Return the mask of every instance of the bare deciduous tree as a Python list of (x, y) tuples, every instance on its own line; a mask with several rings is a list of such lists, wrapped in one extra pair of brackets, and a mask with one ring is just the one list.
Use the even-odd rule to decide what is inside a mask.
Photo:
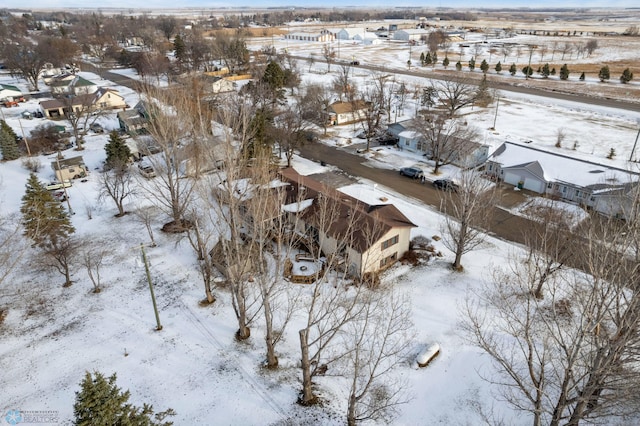
[(101, 292), (101, 277), (100, 272), (101, 268), (104, 264), (105, 257), (109, 254), (109, 250), (104, 242), (96, 241), (91, 241), (81, 247), (81, 260), (82, 264), (86, 269), (88, 275), (94, 287), (93, 293), (97, 293)]
[(443, 115), (435, 113), (431, 115), (427, 113), (414, 119), (412, 123), (412, 127), (420, 136), (422, 140), (422, 150), (434, 163), (433, 174), (438, 175), (441, 167), (456, 161), (460, 161), (464, 162), (464, 158), (468, 156), (477, 146), (475, 140), (479, 134), (473, 127), (465, 125), (459, 120), (455, 118), (449, 119)]
[(444, 221), (444, 243), (455, 255), (452, 266), (454, 270), (462, 270), (461, 259), (464, 254), (474, 249), (483, 242), (486, 232), (481, 228), (484, 224), (493, 207), (494, 187), (492, 183), (481, 176), (479, 172), (472, 169), (460, 173), (458, 191), (445, 191), (445, 202), (443, 207), (446, 215)]
[(118, 210), (116, 217), (122, 217), (127, 213), (124, 207), (124, 203), (127, 198), (136, 195), (136, 186), (132, 185), (134, 181), (133, 175), (128, 164), (121, 164), (102, 172), (99, 177), (99, 184), (100, 186), (98, 200), (102, 201), (107, 198), (112, 199)]
[(399, 405), (407, 402), (402, 384), (390, 379), (389, 374), (403, 359), (411, 343), (412, 329), (410, 305), (408, 299), (400, 296), (392, 289), (367, 291), (363, 296), (364, 308), (358, 317), (347, 326), (344, 340), (349, 355), (345, 356), (346, 369), (345, 375), (350, 382), (347, 411), (347, 424), (353, 426), (359, 422), (369, 420), (382, 420), (389, 424)]
[(440, 100), (445, 106), (449, 112), (449, 117), (453, 117), (457, 111), (466, 106), (471, 104), (475, 101), (477, 90), (477, 86), (470, 82), (463, 79), (450, 79), (446, 80), (438, 80), (432, 83), (432, 84), (436, 91)]
[(336, 53), (333, 47), (329, 44), (324, 44), (321, 53), (327, 64), (327, 72), (330, 72), (330, 68), (332, 63), (334, 63), (336, 55)]

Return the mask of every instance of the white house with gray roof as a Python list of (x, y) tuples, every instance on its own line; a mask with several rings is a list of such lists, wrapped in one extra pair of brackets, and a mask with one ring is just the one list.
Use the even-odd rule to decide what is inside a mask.
[(519, 188), (581, 205), (606, 215), (624, 217), (635, 187), (639, 179), (639, 173), (575, 158), (505, 141), (488, 159), (485, 170), (488, 175)]

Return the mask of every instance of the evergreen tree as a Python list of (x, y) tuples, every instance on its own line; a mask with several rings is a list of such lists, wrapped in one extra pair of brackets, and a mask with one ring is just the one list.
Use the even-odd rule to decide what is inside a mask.
[(481, 71), (486, 74), (489, 68), (489, 65), (486, 60), (483, 59), (483, 60), (480, 67)]
[(623, 72), (620, 78), (621, 83), (625, 84), (629, 82), (633, 79), (633, 74), (628, 67)]
[(162, 422), (166, 417), (176, 415), (171, 409), (154, 415), (152, 406), (144, 404), (142, 409), (129, 403), (130, 391), (123, 392), (116, 385), (116, 377), (115, 373), (107, 379), (100, 372), (95, 372), (93, 376), (87, 371), (81, 385), (81, 390), (76, 395), (74, 406), (74, 424), (80, 426), (126, 425), (135, 426), (171, 426), (173, 422)]
[(610, 79), (610, 71), (608, 66), (603, 66), (600, 70), (598, 76), (601, 82), (603, 82)]
[(533, 73), (533, 68), (529, 66), (526, 66), (522, 69), (522, 73), (526, 75), (524, 76), (531, 76)]
[(496, 65), (494, 69), (495, 69), (496, 73), (500, 74), (502, 70), (502, 66), (500, 60)]
[(585, 79), (585, 74), (586, 73), (582, 72), (579, 78), (580, 81), (584, 81)]
[(509, 69), (510, 74), (513, 76), (515, 76), (516, 75), (517, 69), (515, 64), (512, 64)]
[(17, 136), (12, 127), (7, 124), (4, 120), (0, 120), (0, 131), (2, 131), (6, 132), (15, 140), (17, 140)]
[[(561, 67), (560, 72), (560, 79), (563, 80), (567, 80), (569, 76), (570, 72), (566, 63)], [(583, 74), (584, 76), (584, 73)]]
[(457, 71), (461, 71), (462, 67), (461, 62), (459, 61), (457, 62), (456, 62), (455, 66)]
[(272, 91), (277, 91), (283, 87), (285, 82), (285, 73), (284, 71), (277, 62), (270, 61), (266, 68), (263, 76), (262, 81), (267, 84)]
[(173, 48), (174, 46), (174, 53), (175, 57), (181, 65), (187, 63), (187, 48), (185, 43), (180, 34), (177, 34), (174, 39)]
[(448, 58), (448, 57), (445, 56), (445, 57), (442, 62), (443, 67), (446, 69), (448, 66), (450, 62)]
[(20, 157), (20, 151), (17, 144), (15, 137), (10, 134), (3, 129), (0, 129), (0, 154), (2, 155), (2, 159), (7, 161), (14, 160)]
[(475, 58), (471, 58), (468, 63), (468, 64), (470, 71), (474, 71), (475, 67)]
[(55, 247), (66, 239), (76, 231), (70, 221), (68, 214), (63, 207), (44, 186), (38, 179), (34, 173), (31, 173), (26, 184), (26, 192), (22, 199), (21, 212), (23, 225), (25, 229), (24, 235), (33, 240), (35, 244), (42, 248)]
[(109, 141), (105, 144), (106, 158), (105, 164), (107, 169), (124, 166), (129, 160), (131, 156), (130, 150), (118, 133), (118, 132), (114, 130), (109, 134)]
[(616, 155), (615, 149), (614, 148), (610, 148), (610, 150), (607, 156), (608, 159), (613, 159)]
[(421, 65), (424, 66), (425, 64), (425, 53), (423, 52), (421, 52), (420, 59)]
[(549, 65), (550, 64), (546, 63), (542, 67), (540, 72), (543, 78), (548, 78), (549, 74), (550, 76), (550, 70)]
[(556, 71), (555, 67), (553, 67), (550, 72), (551, 77), (552, 76), (555, 76), (556, 75)]
[(430, 52), (427, 52), (426, 56), (424, 58), (424, 65), (430, 65), (432, 62), (432, 60)]

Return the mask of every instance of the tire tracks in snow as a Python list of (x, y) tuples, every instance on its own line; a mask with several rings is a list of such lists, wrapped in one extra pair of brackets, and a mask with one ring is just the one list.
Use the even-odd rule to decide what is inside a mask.
[[(254, 378), (252, 374), (237, 361), (242, 355), (237, 358), (232, 358), (225, 355), (226, 361), (234, 366), (236, 370), (240, 373), (245, 382), (255, 391), (257, 395), (261, 397), (274, 412), (280, 416), (282, 420), (287, 420), (289, 417), (286, 412), (275, 399), (270, 396), (266, 388)], [(185, 312), (188, 318), (194, 325), (214, 347), (224, 354), (228, 352), (226, 347), (219, 341), (213, 332), (193, 311), (184, 301), (178, 300), (182, 306), (181, 310)]]

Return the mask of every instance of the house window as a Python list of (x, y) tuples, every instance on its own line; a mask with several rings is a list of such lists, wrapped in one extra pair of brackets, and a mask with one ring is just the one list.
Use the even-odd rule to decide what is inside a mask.
[(491, 171), (493, 170), (493, 164), (489, 164), (488, 170)]
[(553, 185), (550, 181), (547, 185), (547, 189), (551, 189)]
[(405, 146), (410, 146), (410, 141), (409, 139), (405, 139)]
[(382, 243), (382, 250), (384, 250), (398, 243), (399, 239), (399, 236), (397, 235), (387, 240)]
[(567, 192), (567, 188), (568, 187), (564, 186), (562, 188), (562, 193), (566, 193)]
[(397, 252), (394, 252), (393, 254), (385, 258), (380, 261), (380, 268), (382, 268), (394, 262), (397, 258)]

